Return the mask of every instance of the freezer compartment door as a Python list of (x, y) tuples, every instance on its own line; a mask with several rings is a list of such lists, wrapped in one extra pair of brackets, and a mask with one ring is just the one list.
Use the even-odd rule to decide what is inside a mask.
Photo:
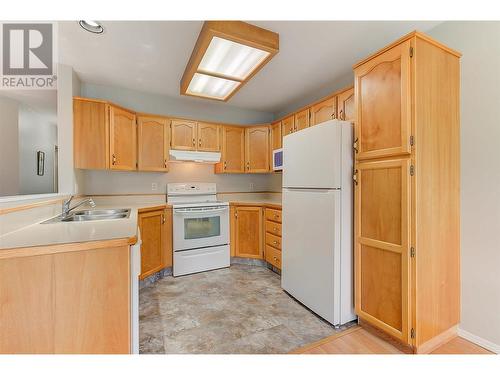
[(342, 145), (342, 122), (333, 120), (291, 134), (284, 137), (283, 142), (283, 187), (288, 188), (323, 188), (328, 189), (341, 187)]
[(303, 304), (332, 324), (340, 324), (340, 200), (341, 190), (283, 189), (282, 230), (282, 288)]
[(174, 251), (173, 260), (173, 276), (179, 276), (199, 272), (222, 268), (229, 267), (230, 265), (230, 252), (229, 245), (223, 245), (221, 246), (217, 246), (188, 250)]

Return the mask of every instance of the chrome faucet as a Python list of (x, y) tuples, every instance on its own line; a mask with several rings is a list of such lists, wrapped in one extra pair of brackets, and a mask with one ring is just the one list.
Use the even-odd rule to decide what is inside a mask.
[(63, 202), (62, 207), (62, 215), (61, 213), (62, 218), (65, 218), (69, 216), (70, 211), (71, 211), (80, 206), (86, 203), (90, 203), (89, 204), (93, 209), (96, 205), (92, 198), (88, 198), (81, 201), (71, 208), (70, 209), (70, 204), (74, 197), (72, 194), (69, 199)]

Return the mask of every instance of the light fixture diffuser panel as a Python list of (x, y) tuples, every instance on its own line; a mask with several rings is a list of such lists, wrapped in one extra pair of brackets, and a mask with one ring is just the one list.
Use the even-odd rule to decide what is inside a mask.
[(187, 94), (223, 100), (235, 90), (239, 86), (240, 82), (230, 80), (222, 78), (207, 75), (199, 73), (195, 73), (189, 85), (187, 90)]
[(198, 67), (198, 71), (217, 74), (241, 80), (245, 80), (271, 53), (242, 44), (214, 36), (211, 41)]

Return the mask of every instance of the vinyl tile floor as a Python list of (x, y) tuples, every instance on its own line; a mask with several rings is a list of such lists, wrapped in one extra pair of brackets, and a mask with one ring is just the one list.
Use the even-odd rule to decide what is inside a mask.
[(337, 330), (331, 325), (314, 314), (288, 295), (280, 288), (280, 276), (264, 267), (235, 264), (228, 268), (174, 278), (170, 276), (162, 279), (140, 291), (140, 353), (193, 354), (274, 354), (285, 353), (333, 334), (349, 326), (344, 326)]

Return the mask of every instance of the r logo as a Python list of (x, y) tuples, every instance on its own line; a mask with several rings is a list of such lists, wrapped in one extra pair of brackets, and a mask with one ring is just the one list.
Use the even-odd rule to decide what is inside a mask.
[(49, 23), (45, 24), (18, 24), (13, 23), (9, 24), (3, 24), (3, 75), (52, 75), (53, 71), (53, 41), (52, 24)]

